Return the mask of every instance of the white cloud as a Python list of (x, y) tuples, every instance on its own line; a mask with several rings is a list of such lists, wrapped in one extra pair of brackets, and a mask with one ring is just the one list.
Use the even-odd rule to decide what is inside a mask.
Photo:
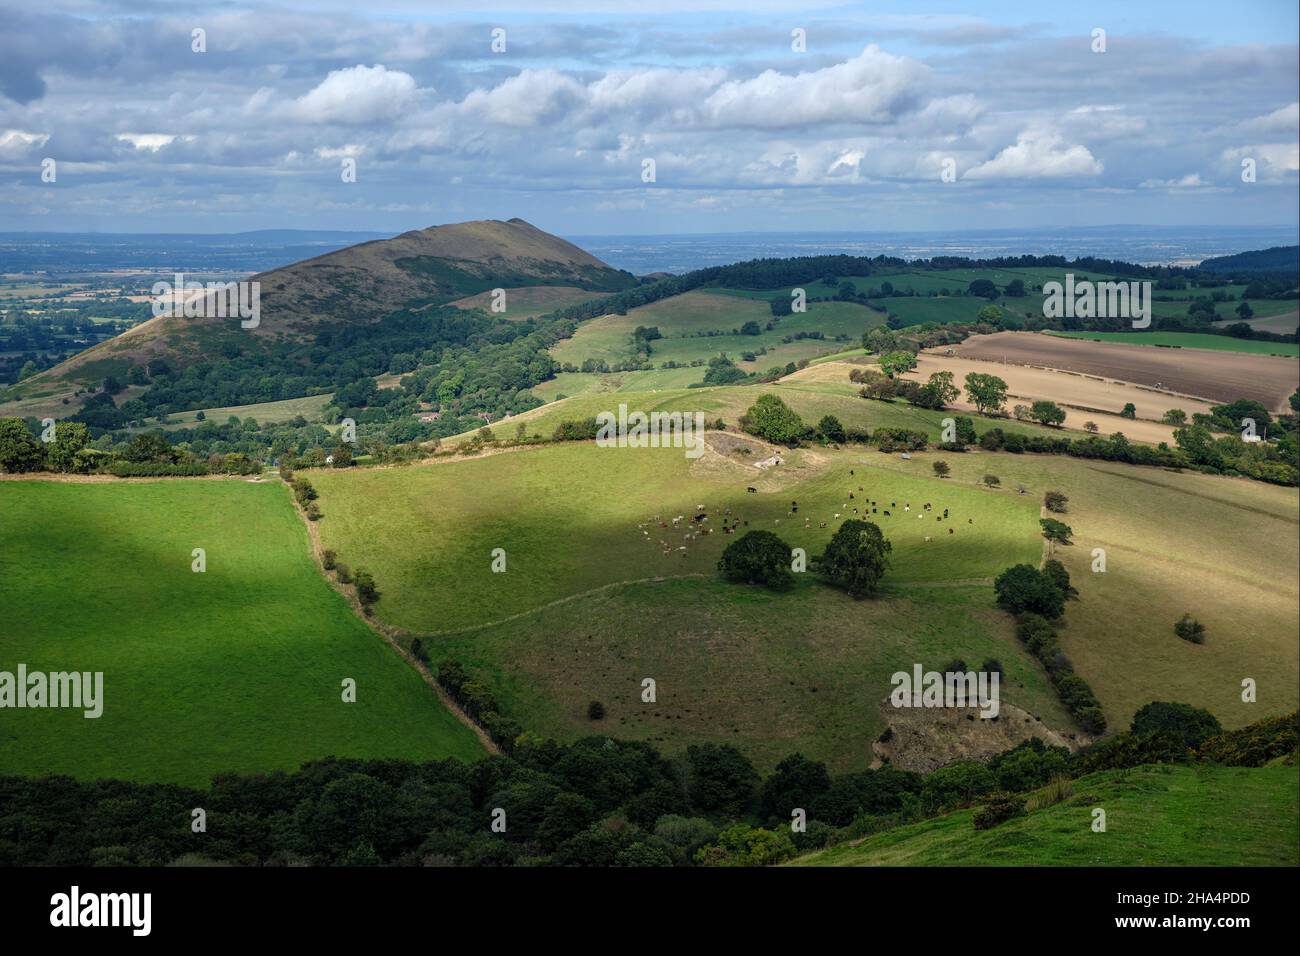
[(0, 133), (0, 159), (9, 160), (22, 158), (34, 148), (43, 147), (50, 138), (49, 134), (27, 132), (19, 129), (7, 129)]
[(382, 63), (370, 68), (363, 65), (331, 71), (319, 85), (293, 102), (290, 112), (293, 118), (310, 123), (364, 124), (393, 119), (412, 108), (417, 90), (415, 79), (405, 72), (387, 69)]
[(1143, 188), (1170, 189), (1187, 189), (1204, 187), (1208, 185), (1201, 178), (1198, 173), (1192, 172), (1180, 178), (1163, 180), (1157, 179), (1149, 179), (1144, 181), (1139, 185)]
[(1026, 130), (1019, 134), (1015, 145), (1004, 148), (992, 159), (967, 171), (961, 178), (968, 179), (1027, 179), (1066, 178), (1100, 175), (1104, 165), (1083, 145), (1067, 146), (1059, 134), (1051, 130)]
[(885, 123), (912, 107), (929, 75), (928, 67), (918, 61), (888, 54), (872, 44), (855, 58), (817, 71), (788, 75), (770, 69), (751, 79), (725, 82), (702, 103), (701, 112), (706, 124), (717, 127), (784, 128), (833, 123)]
[[(124, 133), (115, 137), (118, 141), (128, 143), (137, 150), (142, 151), (157, 152), (176, 141), (178, 137), (174, 134), (146, 134)], [(193, 141), (194, 136), (181, 137), (185, 141)]]

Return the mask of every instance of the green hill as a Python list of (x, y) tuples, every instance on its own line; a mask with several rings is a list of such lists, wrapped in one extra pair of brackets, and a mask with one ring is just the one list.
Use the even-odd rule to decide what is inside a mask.
[[(1282, 764), (1260, 768), (1158, 765), (1096, 773), (1073, 781), (1071, 797), (981, 832), (972, 827), (973, 808), (870, 836), (859, 842), (809, 854), (791, 862), (799, 866), (1296, 866), (1298, 861), (1298, 783), (1294, 757)], [(1093, 808), (1106, 810), (1106, 832), (1092, 831)]]

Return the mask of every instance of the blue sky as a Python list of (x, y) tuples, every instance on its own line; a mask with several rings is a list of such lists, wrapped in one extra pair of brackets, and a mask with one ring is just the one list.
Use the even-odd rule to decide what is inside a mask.
[[(467, 219), (520, 217), (565, 234), (1009, 228), (1115, 224), (1295, 225), (1299, 214), (1300, 56), (1295, 0), (1222, 3), (957, 3), (787, 4), (769, 0), (620, 2), (305, 2), (208, 4), (58, 0), (37, 6), (0, 2), (0, 230), (220, 232), (283, 227), (396, 231)], [(206, 31), (206, 53), (190, 50), (195, 28)], [(505, 50), (492, 51), (492, 30), (505, 30)], [(54, 182), (41, 180), (44, 160), (54, 160)], [(1242, 182), (1242, 162), (1254, 165), (1255, 182)], [(1105, 31), (1105, 52), (1093, 51), (1097, 28)], [(805, 50), (793, 49), (794, 30), (804, 30)]]

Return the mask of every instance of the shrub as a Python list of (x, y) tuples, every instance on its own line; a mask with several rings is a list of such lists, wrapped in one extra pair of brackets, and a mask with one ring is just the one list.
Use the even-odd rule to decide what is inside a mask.
[(818, 424), (818, 433), (829, 442), (842, 443), (846, 440), (846, 431), (839, 419), (831, 415), (825, 415)]
[(602, 702), (593, 700), (589, 704), (587, 708), (587, 716), (589, 720), (594, 721), (602, 720), (605, 716), (606, 711)]
[(1060, 589), (1067, 599), (1077, 597), (1078, 591), (1072, 587), (1068, 571), (1060, 561), (1055, 559), (1050, 559), (1045, 562), (1042, 571)]
[(1029, 564), (1018, 564), (1004, 571), (994, 582), (998, 605), (1015, 614), (1028, 611), (1049, 619), (1059, 618), (1063, 612), (1065, 596), (1050, 578)]
[(1231, 766), (1260, 766), (1272, 760), (1295, 752), (1300, 741), (1297, 712), (1293, 711), (1287, 715), (1263, 720), (1240, 729), (1214, 736), (1202, 742), (1197, 751), (1199, 756), (1203, 759)]
[(1044, 495), (1044, 504), (1048, 511), (1055, 513), (1066, 513), (1067, 509), (1068, 497), (1062, 492), (1058, 490), (1048, 490)]
[(1190, 613), (1186, 613), (1174, 626), (1174, 631), (1181, 639), (1198, 645), (1204, 643), (1206, 630), (1203, 624), (1191, 617)]
[(1134, 715), (1131, 730), (1134, 734), (1146, 734), (1163, 730), (1179, 735), (1188, 747), (1194, 749), (1206, 740), (1223, 733), (1219, 720), (1206, 710), (1181, 703), (1155, 701), (1144, 706)]
[(1026, 799), (1013, 794), (999, 793), (991, 796), (988, 804), (976, 811), (972, 819), (974, 828), (978, 830), (990, 829), (1025, 812)]
[(950, 473), (950, 467), (945, 461), (937, 460), (932, 463), (932, 468), (937, 477), (944, 478)]
[(1027, 812), (1032, 812), (1061, 803), (1073, 795), (1073, 784), (1067, 776), (1058, 775), (1053, 777), (1045, 787), (1029, 797), (1026, 806)]
[(1000, 485), (1000, 479), (996, 475), (987, 474), (983, 476), (982, 481), (987, 487), (992, 488)]
[(1067, 525), (1055, 519), (1045, 518), (1040, 520), (1040, 526), (1044, 537), (1051, 541), (1069, 545), (1072, 534), (1072, 529)]
[(333, 570), (336, 565), (336, 552), (331, 549), (324, 549), (322, 552), (322, 565), (325, 570)]

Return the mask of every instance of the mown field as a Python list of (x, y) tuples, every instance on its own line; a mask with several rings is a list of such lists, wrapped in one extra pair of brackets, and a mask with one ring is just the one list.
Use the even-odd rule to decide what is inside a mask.
[(1134, 332), (1114, 333), (1092, 332), (1056, 332), (1052, 335), (1069, 338), (1137, 345), (1218, 350), (1251, 353), (1249, 354), (1296, 356), (1300, 354), (1300, 345), (1293, 343), (1282, 343), (1241, 339), (1225, 336), (1199, 333), (1161, 332)]
[[(1074, 782), (1072, 797), (984, 831), (973, 830), (971, 809), (873, 835), (862, 841), (799, 857), (793, 866), (1297, 866), (1300, 810), (1296, 768), (1293, 763), (1259, 768), (1162, 765), (1088, 775)], [(1091, 829), (1093, 807), (1106, 810), (1106, 832), (1098, 833)]]
[[(107, 777), (201, 785), (215, 772), (287, 769), (326, 755), (434, 759), (453, 756), (471, 760), (483, 754), (474, 736), (447, 711), (414, 671), (362, 623), (322, 579), (310, 555), (307, 536), (284, 486), (270, 482), (183, 479), (166, 481), (78, 483), (10, 480), (0, 484), (0, 575), (5, 582), (5, 613), (0, 628), (0, 669), (103, 671), (104, 715), (86, 720), (78, 710), (0, 710), (0, 773), (63, 773), (86, 779)], [(342, 679), (356, 680), (357, 702), (341, 702)], [(193, 548), (206, 549), (207, 572), (191, 571)]]

